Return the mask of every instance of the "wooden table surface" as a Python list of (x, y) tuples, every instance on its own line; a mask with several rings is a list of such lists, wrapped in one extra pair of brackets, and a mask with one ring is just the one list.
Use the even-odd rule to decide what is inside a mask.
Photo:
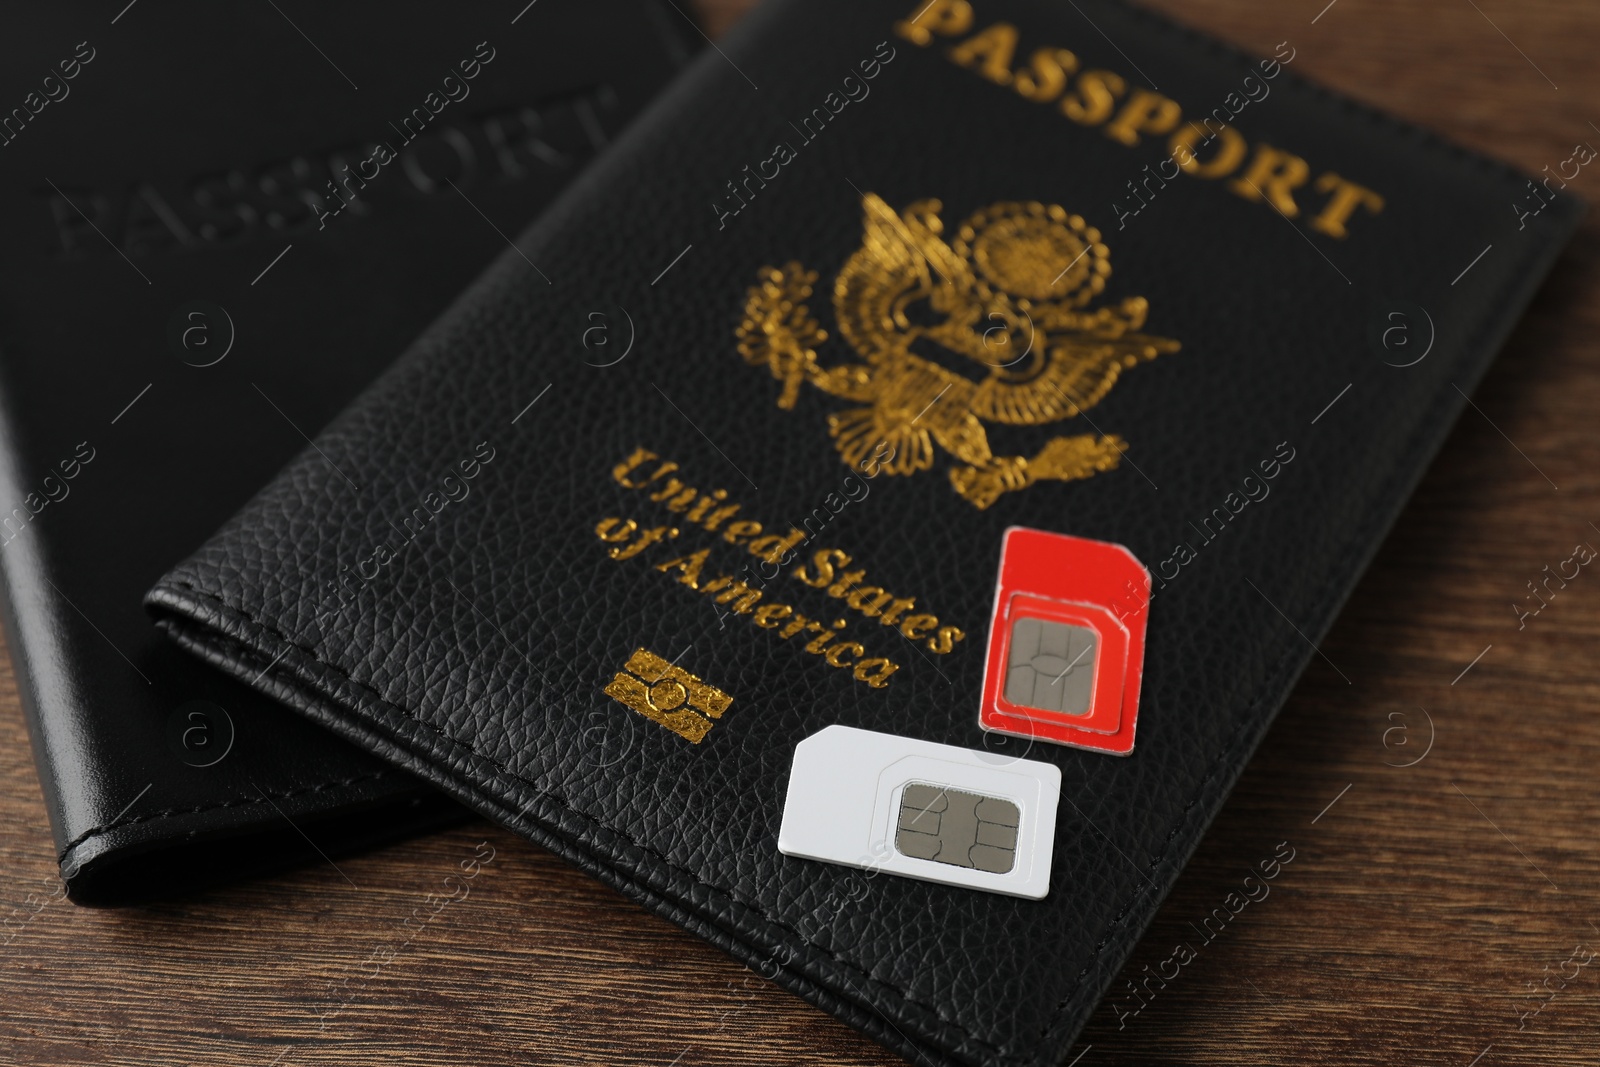
[[(1084, 1067), (1124, 1064), (1596, 1064), (1600, 1055), (1600, 922), (1596, 768), (1600, 766), (1600, 577), (1584, 572), (1520, 630), (1511, 607), (1534, 578), (1600, 537), (1600, 256), (1600, 222), (1584, 226), (1486, 380), (1322, 649), (1353, 684), (1316, 659), (1128, 967), (1125, 980), (1155, 968), (1183, 940), (1199, 953), (1139, 1014), (1121, 979), (1068, 1060)], [(0, 673), (0, 872), (0, 1062), (46, 1064), (749, 1064), (890, 1064), (898, 1061), (861, 1036), (531, 845), (481, 823), (340, 862), (350, 882), (325, 863), (188, 900), (125, 910), (83, 910), (58, 897), (54, 854), (10, 668)], [(1589, 0), (1334, 0), (1155, 0), (1155, 5), (1263, 55), (1286, 39), (1297, 49), (1295, 70), (1535, 173), (1569, 157), (1576, 141), (1600, 142), (1600, 7)], [(1194, 929), (1281, 840), (1296, 853), (1270, 890), (1207, 944)], [(460, 862), (494, 850), (469, 892), (413, 936), (399, 924)], [(745, 3), (701, 4), (714, 35), (733, 22)], [(1600, 175), (1581, 174), (1576, 193), (1600, 199)]]

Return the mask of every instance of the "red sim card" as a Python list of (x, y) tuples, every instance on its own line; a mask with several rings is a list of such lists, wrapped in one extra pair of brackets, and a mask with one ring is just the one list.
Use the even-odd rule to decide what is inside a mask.
[(1134, 743), (1151, 585), (1149, 573), (1125, 546), (1012, 526), (1004, 535), (985, 669), (980, 725), (986, 730), (1120, 755), (1131, 753)]

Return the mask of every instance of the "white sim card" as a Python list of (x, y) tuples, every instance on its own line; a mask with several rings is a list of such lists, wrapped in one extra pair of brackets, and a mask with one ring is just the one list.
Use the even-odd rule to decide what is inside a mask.
[(796, 746), (778, 843), (782, 854), (1039, 900), (1048, 894), (1061, 773), (1050, 764), (836, 725), (809, 736)]

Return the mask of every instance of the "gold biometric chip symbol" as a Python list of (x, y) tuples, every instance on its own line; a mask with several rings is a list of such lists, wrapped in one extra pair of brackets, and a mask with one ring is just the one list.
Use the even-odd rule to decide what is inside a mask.
[(895, 842), (897, 850), (907, 856), (998, 874), (1006, 874), (1014, 868), (1020, 810), (1011, 801), (923, 783), (911, 783), (903, 790)]
[(696, 744), (702, 741), (713, 725), (731, 705), (732, 699), (728, 694), (644, 648), (638, 648), (630, 657), (625, 666), (604, 689), (605, 693), (625, 706)]
[(1052, 437), (1033, 456), (993, 454), (986, 424), (1029, 428), (1076, 417), (1105, 398), (1125, 370), (1181, 347), (1176, 340), (1140, 332), (1150, 309), (1144, 296), (1091, 308), (1112, 270), (1101, 232), (1059, 206), (1032, 202), (998, 202), (968, 215), (946, 241), (940, 200), (918, 200), (899, 212), (870, 192), (863, 197), (863, 242), (841, 267), (831, 287), (837, 333), (859, 361), (824, 366), (819, 355), (831, 337), (807, 307), (819, 275), (797, 262), (761, 269), (737, 331), (739, 354), (752, 366), (765, 366), (782, 385), (777, 404), (793, 410), (804, 384), (859, 405), (829, 414), (827, 424), (841, 458), (849, 467), (903, 476), (931, 468), (941, 451), (952, 458), (947, 477), (956, 492), (979, 509), (1040, 480), (1078, 481), (1117, 467), (1127, 442), (1113, 433)]

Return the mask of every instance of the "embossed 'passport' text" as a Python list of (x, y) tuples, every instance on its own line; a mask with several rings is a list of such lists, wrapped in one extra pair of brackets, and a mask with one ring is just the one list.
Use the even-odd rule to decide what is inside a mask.
[[(899, 37), (926, 48), (942, 39), (947, 59), (1032, 102), (1052, 108), (1068, 122), (1101, 130), (1109, 139), (1132, 148), (1151, 138), (1166, 137), (1166, 157), (1142, 184), (1127, 183), (1138, 203), (1169, 181), (1182, 175), (1216, 183), (1246, 201), (1263, 202), (1292, 220), (1303, 212), (1302, 200), (1317, 211), (1306, 224), (1313, 231), (1339, 240), (1346, 237), (1353, 216), (1359, 212), (1377, 215), (1386, 203), (1380, 194), (1329, 169), (1314, 175), (1307, 159), (1264, 141), (1251, 142), (1230, 123), (1252, 101), (1265, 100), (1270, 82), (1296, 54), (1286, 41), (1243, 82), (1243, 92), (1229, 91), (1220, 104), (1204, 114), (1189, 114), (1177, 101), (1151, 89), (1143, 89), (1113, 70), (1085, 68), (1076, 53), (1048, 42), (1029, 48), (1017, 26), (1000, 20), (983, 26), (971, 0), (918, 0), (914, 9), (893, 27)], [(1116, 207), (1119, 218), (1138, 211)]]

